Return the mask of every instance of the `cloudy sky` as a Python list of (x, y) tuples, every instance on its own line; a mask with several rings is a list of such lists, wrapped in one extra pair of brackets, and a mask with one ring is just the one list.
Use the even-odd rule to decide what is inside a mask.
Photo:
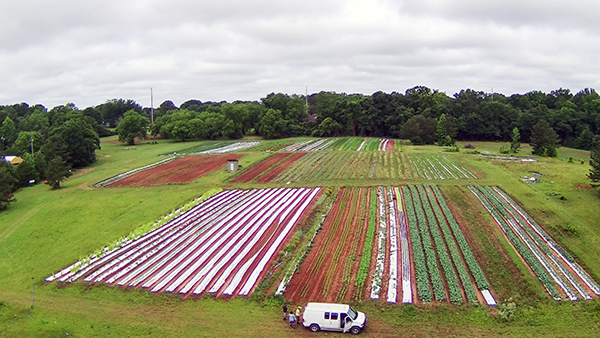
[(221, 0), (217, 1), (161, 0), (0, 0), (0, 105), (24, 102), (52, 107), (72, 101), (81, 109), (114, 98), (133, 99), (144, 106), (150, 106), (150, 88), (153, 87), (155, 107), (166, 99), (178, 105), (189, 99), (208, 101), (258, 100), (270, 92), (297, 93), (327, 91), (371, 94), (377, 90), (402, 92), (417, 85), (423, 85), (452, 95), (464, 88), (508, 94), (540, 90), (547, 92), (561, 87), (576, 92), (587, 87), (600, 89), (600, 0), (552, 0), (310, 0), (296, 1), (274, 0)]

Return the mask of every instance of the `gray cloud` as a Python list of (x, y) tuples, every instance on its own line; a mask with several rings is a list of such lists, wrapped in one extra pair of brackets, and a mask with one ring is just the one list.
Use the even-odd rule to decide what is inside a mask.
[(3, 11), (0, 28), (0, 105), (19, 102), (40, 103), (48, 107), (71, 102), (82, 108), (113, 98), (131, 98), (146, 106), (150, 105), (149, 88), (154, 88), (155, 105), (169, 98), (177, 104), (192, 98), (203, 100), (258, 100), (270, 92), (303, 93), (306, 85), (311, 93), (323, 90), (370, 94), (376, 91), (402, 91), (416, 85), (424, 85), (452, 94), (464, 88), (501, 92), (508, 94), (533, 90), (549, 91), (561, 87), (577, 91), (585, 87), (600, 87), (600, 68), (596, 62), (599, 23), (594, 16), (600, 5), (590, 1), (559, 2), (555, 1), (459, 1), (443, 0), (397, 1), (238, 1), (200, 2), (155, 0), (151, 1), (15, 1), (2, 0)]

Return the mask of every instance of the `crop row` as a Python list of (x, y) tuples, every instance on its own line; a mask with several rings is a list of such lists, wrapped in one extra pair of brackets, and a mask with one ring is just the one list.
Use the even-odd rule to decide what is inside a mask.
[(145, 288), (153, 292), (176, 292), (187, 295), (204, 293), (248, 295), (252, 291), (267, 265), (299, 219), (314, 200), (320, 189), (300, 189), (229, 190), (222, 192), (182, 214), (163, 226), (101, 257), (94, 257), (89, 263), (77, 270), (53, 275), (47, 281), (71, 282), (82, 279), (86, 282)]
[(249, 141), (247, 142), (237, 142), (230, 144), (217, 148), (201, 151), (196, 154), (222, 154), (237, 151), (248, 148), (253, 147), (261, 143), (261, 141)]
[(280, 182), (312, 181), (331, 180), (362, 179), (410, 179), (414, 174), (413, 164), (410, 159), (406, 154), (399, 152), (316, 152), (308, 154), (275, 177), (273, 181)]
[(362, 300), (362, 292), (364, 284), (367, 279), (370, 265), (371, 254), (375, 235), (376, 225), (377, 201), (376, 190), (370, 189), (371, 194), (369, 202), (368, 226), (364, 244), (360, 263), (355, 282), (355, 286), (357, 287), (356, 300)]
[(176, 156), (171, 156), (162, 160), (142, 167), (136, 168), (126, 172), (116, 175), (104, 180), (93, 185), (96, 187), (102, 187), (116, 182), (120, 180), (133, 175), (144, 170), (150, 169), (170, 162), (176, 159)]
[(583, 286), (581, 282), (585, 283), (596, 295), (600, 294), (598, 286), (572, 258), (565, 250), (561, 247), (520, 207), (514, 201), (498, 188), (478, 186), (469, 188), (479, 193), (478, 199), (486, 198), (489, 204), (486, 208), (493, 207), (497, 213), (494, 218), (504, 231), (514, 245), (536, 274), (553, 298), (561, 300), (561, 296), (555, 288), (556, 285), (570, 300), (587, 299), (592, 299), (591, 295)]
[[(337, 228), (341, 227), (341, 235), (337, 246), (330, 252), (331, 258), (325, 277), (321, 293), (323, 297), (327, 297), (328, 293), (333, 282), (334, 276), (339, 269), (340, 261), (343, 249), (348, 245), (348, 237), (350, 233), (352, 220), (357, 215), (354, 215), (355, 210), (357, 210), (357, 205), (358, 197), (354, 189), (348, 189), (349, 194), (342, 205), (343, 212), (341, 213), (342, 217), (338, 220), (340, 223)], [(352, 215), (352, 218), (347, 216)]]
[(493, 190), (507, 202), (514, 211), (519, 214), (522, 218), (531, 228), (537, 236), (536, 240), (541, 240), (546, 244), (548, 249), (563, 260), (583, 281), (596, 295), (600, 295), (600, 287), (562, 246), (555, 241), (544, 231), (542, 227), (537, 224), (535, 220), (531, 217), (516, 203), (505, 193), (495, 186)]
[(411, 265), (410, 253), (408, 237), (408, 225), (406, 219), (402, 199), (403, 201), (402, 195), (397, 187), (394, 190), (396, 198), (395, 199), (395, 206), (397, 213), (399, 224), (400, 247), (401, 253), (401, 259), (402, 291), (403, 303), (405, 304), (412, 303), (412, 288)]
[(471, 274), (475, 280), (476, 283), (479, 290), (490, 290), (490, 285), (487, 279), (475, 257), (462, 231), (453, 216), (446, 202), (437, 186), (433, 186), (432, 188), (443, 213), (449, 224), (455, 239), (468, 266)]
[(308, 278), (302, 286), (300, 290), (300, 296), (305, 297), (311, 289), (313, 285), (311, 279), (319, 274), (324, 263), (329, 259), (332, 247), (335, 243), (334, 240), (336, 236), (336, 233), (343, 215), (343, 210), (346, 204), (349, 193), (349, 189), (342, 189), (338, 194), (332, 213), (328, 214), (325, 220), (328, 230), (325, 234), (321, 233), (322, 236), (326, 234), (327, 236), (323, 243), (320, 245), (316, 254), (317, 256), (315, 261), (308, 272)]
[(520, 237), (514, 224), (514, 220), (510, 218), (505, 219), (502, 214), (505, 210), (495, 197), (493, 193), (481, 186), (469, 186), (470, 191), (475, 195), (501, 228), (509, 240), (539, 279), (552, 297), (558, 300), (562, 298), (556, 289), (553, 280), (550, 276), (537, 255), (530, 243), (526, 242), (524, 237)]
[(387, 225), (387, 214), (385, 209), (385, 205), (383, 191), (383, 187), (379, 186), (377, 189), (378, 205), (378, 231), (377, 254), (375, 270), (373, 273), (370, 299), (379, 299), (382, 284), (383, 272), (385, 268), (386, 245)]
[[(425, 186), (424, 190), (431, 206), (443, 235), (443, 238), (446, 244), (452, 260), (460, 278), (460, 281), (468, 302), (471, 303), (477, 303), (477, 296), (468, 272), (462, 259), (447, 220), (444, 216), (439, 203), (430, 187)], [(442, 263), (450, 291), (450, 295), (454, 303), (460, 303), (461, 301), (460, 293), (458, 283), (455, 279), (456, 277), (453, 270), (450, 272), (447, 271), (448, 267)], [(452, 290), (453, 286), (456, 290)], [(449, 274), (451, 275), (449, 279)]]
[(348, 289), (351, 284), (352, 280), (354, 261), (355, 263), (359, 244), (363, 230), (363, 219), (365, 218), (366, 210), (366, 202), (368, 191), (366, 188), (360, 188), (357, 195), (358, 201), (353, 203), (354, 209), (356, 210), (351, 210), (349, 219), (347, 221), (347, 225), (353, 232), (352, 236), (350, 241), (345, 241), (341, 240), (341, 246), (348, 246), (347, 242), (349, 242), (349, 249), (345, 254), (345, 259), (341, 276), (341, 287), (338, 291), (335, 299), (338, 302), (343, 302)]
[(456, 160), (456, 159), (449, 155), (441, 154), (425, 154), (421, 153), (419, 154), (411, 154), (412, 159), (416, 167), (418, 174), (421, 178), (432, 179), (477, 179), (477, 176), (470, 171)]

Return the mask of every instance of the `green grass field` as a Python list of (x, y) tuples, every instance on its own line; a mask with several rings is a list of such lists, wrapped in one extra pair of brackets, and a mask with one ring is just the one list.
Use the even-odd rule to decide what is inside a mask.
[[(442, 153), (453, 157), (479, 176), (477, 180), (361, 179), (259, 184), (255, 183), (233, 184), (228, 181), (239, 174), (219, 170), (187, 184), (123, 188), (90, 188), (94, 183), (123, 172), (161, 160), (159, 155), (206, 147), (206, 142), (173, 142), (160, 139), (156, 145), (145, 141), (130, 147), (107, 142), (114, 138), (104, 140), (96, 163), (88, 168), (79, 170), (56, 192), (42, 184), (16, 192), (17, 202), (0, 214), (0, 337), (65, 337), (160, 337), (171, 336), (226, 337), (313, 336), (305, 329), (289, 329), (281, 319), (279, 298), (215, 300), (211, 298), (183, 301), (177, 296), (152, 294), (141, 290), (124, 290), (116, 287), (92, 286), (79, 282), (67, 286), (42, 282), (45, 277), (142, 225), (151, 222), (213, 187), (246, 188), (274, 186), (363, 186), (417, 184), (437, 184), (463, 219), (484, 261), (483, 268), (489, 276), (500, 302), (515, 301), (518, 306), (511, 321), (500, 320), (500, 309), (481, 306), (455, 306), (440, 304), (409, 306), (364, 302), (353, 305), (369, 317), (367, 328), (361, 335), (368, 337), (405, 336), (598, 336), (600, 332), (600, 300), (556, 303), (547, 294), (468, 190), (466, 184), (497, 185), (521, 203), (530, 214), (554, 237), (568, 249), (596, 280), (600, 281), (600, 196), (596, 190), (580, 188), (589, 185), (586, 152), (560, 147), (558, 159), (541, 159), (538, 163), (523, 164), (486, 161), (475, 154), (466, 154), (460, 143), (461, 153)], [(290, 142), (275, 140), (240, 152), (246, 155), (239, 160), (243, 171), (271, 154), (263, 150), (277, 151)], [(440, 147), (403, 145), (402, 153), (441, 153)], [(539, 183), (526, 184), (519, 181), (519, 176), (530, 175), (530, 170), (543, 174)], [(497, 152), (501, 143), (472, 142), (478, 150)], [(35, 307), (31, 309), (33, 284)], [(317, 336), (340, 335), (321, 332)], [(568, 163), (568, 157), (574, 157), (574, 163)], [(524, 144), (522, 156), (528, 152)]]

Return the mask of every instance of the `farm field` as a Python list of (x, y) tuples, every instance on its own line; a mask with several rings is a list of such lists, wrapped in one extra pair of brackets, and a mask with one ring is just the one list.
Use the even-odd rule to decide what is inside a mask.
[(217, 295), (249, 295), (266, 271), (267, 264), (282, 245), (296, 224), (309, 210), (319, 192), (319, 188), (302, 189), (229, 190), (218, 194), (188, 210), (166, 224), (132, 241), (125, 241), (122, 246), (92, 256), (91, 260), (80, 261), (46, 278), (47, 282), (57, 281), (70, 283), (81, 279), (90, 283), (102, 283), (127, 287), (141, 287), (152, 292), (178, 293), (189, 297), (209, 293)]
[[(431, 154), (411, 154), (410, 156), (403, 152), (388, 151), (376, 152), (317, 152), (301, 153), (282, 162), (277, 161), (275, 165), (266, 165), (272, 162), (260, 163), (231, 182), (249, 182), (262, 173), (267, 172), (256, 182), (314, 182), (336, 180), (377, 180), (402, 179), (407, 180), (416, 179), (435, 180), (458, 179), (474, 180), (478, 178), (473, 172), (468, 169), (451, 155)], [(272, 156), (272, 160), (279, 159), (287, 152)], [(390, 142), (385, 147), (391, 147)]]
[(341, 188), (338, 193), (318, 235), (310, 246), (311, 250), (290, 280), (284, 295), (297, 304), (308, 301), (331, 302), (345, 302), (371, 300), (385, 300), (388, 304), (403, 303), (407, 304), (424, 302), (477, 303), (496, 305), (489, 283), (462, 232), (451, 213), (440, 190), (435, 186), (380, 187), (374, 188)]
[(226, 167), (228, 159), (240, 159), (244, 154), (230, 154), (228, 155), (214, 155), (192, 156), (180, 157), (169, 162), (138, 171), (129, 176), (121, 177), (117, 180), (112, 180), (104, 186), (114, 187), (129, 186), (147, 186), (172, 183), (183, 183), (191, 181), (212, 172)]
[[(17, 202), (0, 214), (0, 336), (14, 337), (65, 336), (249, 336), (308, 336), (309, 331), (289, 329), (281, 319), (281, 303), (284, 298), (296, 305), (306, 300), (346, 301), (369, 316), (365, 337), (404, 336), (598, 336), (599, 300), (592, 286), (600, 280), (600, 235), (598, 197), (585, 178), (589, 165), (569, 162), (564, 156), (526, 164), (485, 161), (475, 154), (445, 153), (435, 146), (394, 145), (396, 151), (378, 151), (381, 139), (337, 138), (323, 151), (291, 151), (274, 159), (278, 160), (246, 181), (233, 181), (297, 140), (270, 140), (239, 151), (244, 171), (235, 174), (219, 169), (182, 185), (124, 186), (117, 189), (98, 189), (91, 187), (103, 179), (157, 163), (159, 154), (183, 153), (183, 149), (202, 151), (233, 143), (227, 141), (173, 142), (158, 139), (158, 144), (143, 141), (131, 147), (103, 141), (96, 164), (78, 171), (55, 192), (40, 184), (17, 192)], [(246, 296), (240, 296), (241, 285), (229, 297), (223, 288), (211, 293), (218, 280), (230, 278), (237, 271), (224, 278), (227, 245), (236, 246), (233, 232), (191, 273), (204, 272), (190, 290), (206, 284), (202, 293), (179, 293), (184, 288), (166, 280), (187, 282), (185, 265), (176, 271), (167, 267), (174, 259), (157, 267), (146, 282), (163, 273), (156, 284), (146, 288), (107, 283), (112, 277), (134, 271), (137, 266), (129, 265), (152, 251), (157, 258), (159, 244), (186, 233), (175, 230), (177, 217), (130, 244), (146, 239), (155, 246), (144, 251), (126, 251), (124, 236), (171, 214), (173, 210), (210, 191), (222, 188), (226, 190), (189, 209), (208, 207), (215, 198), (272, 191), (318, 191), (301, 217), (267, 261)], [(122, 249), (109, 248), (122, 259), (110, 266), (96, 265), (71, 283), (44, 280), (61, 270), (71, 273), (70, 265), (117, 241)], [(447, 156), (478, 177), (454, 179), (450, 173), (443, 180), (422, 178), (413, 159), (418, 156), (440, 160)], [(541, 279), (501, 226), (508, 225), (549, 277)], [(277, 180), (311, 156), (323, 169), (305, 167), (309, 172), (295, 180)], [(338, 167), (345, 152), (357, 156), (368, 169), (356, 163), (337, 173), (318, 159), (320, 154)], [(211, 246), (189, 242), (190, 255), (178, 258), (183, 262)], [(533, 171), (543, 174), (538, 184), (523, 184), (519, 178)], [(249, 209), (223, 207), (240, 222)], [(303, 282), (318, 262), (319, 252), (327, 252), (309, 283)], [(482, 290), (489, 290), (498, 306), (488, 306)], [(501, 316), (513, 301), (516, 307), (509, 321)], [(476, 143), (477, 149), (500, 147), (497, 143)], [(171, 236), (153, 237), (160, 229), (172, 229)], [(197, 227), (202, 227), (202, 213), (180, 217), (197, 218)], [(405, 173), (395, 157), (413, 166)], [(272, 295), (282, 284), (286, 288), (282, 297)], [(559, 154), (580, 154), (575, 150), (559, 148)], [(551, 285), (562, 300), (556, 302), (547, 285)], [(95, 273), (104, 280), (84, 281)], [(473, 259), (486, 279), (478, 278)], [(291, 161), (281, 172), (275, 171), (284, 161)], [(422, 258), (414, 247), (421, 242)], [(432, 172), (444, 169), (434, 162)], [(554, 278), (537, 256), (554, 272)], [(247, 269), (254, 271), (258, 258)], [(431, 242), (423, 241), (423, 234), (428, 234)], [(149, 292), (164, 281), (164, 287)], [(33, 285), (35, 305), (31, 310)], [(241, 229), (252, 229), (248, 221)], [(198, 244), (198, 252), (191, 250), (194, 243)], [(274, 197), (271, 203), (285, 203)], [(368, 145), (370, 151), (357, 150)], [(374, 166), (373, 178), (367, 178)]]

